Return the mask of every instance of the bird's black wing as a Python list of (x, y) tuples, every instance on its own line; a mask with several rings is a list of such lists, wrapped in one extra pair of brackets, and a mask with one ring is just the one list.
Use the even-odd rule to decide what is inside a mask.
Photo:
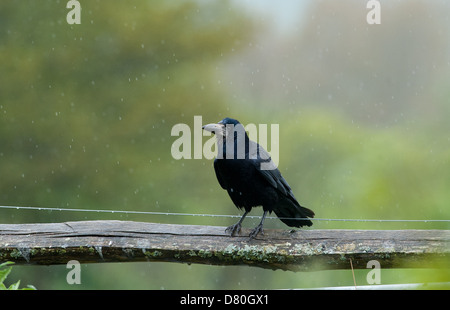
[(260, 173), (264, 178), (266, 180), (275, 188), (281, 193), (285, 196), (292, 197), (295, 201), (295, 198), (291, 189), (287, 182), (281, 174), (278, 168), (276, 168), (274, 163), (272, 162), (274, 169), (269, 170), (265, 169), (262, 169), (261, 166), (262, 162), (259, 160), (257, 160), (253, 163), (255, 163), (255, 167)]
[(285, 196), (292, 198), (295, 202), (296, 200), (290, 187), (287, 182), (281, 174), (279, 170), (273, 161), (272, 161), (269, 153), (255, 142), (250, 141), (256, 144), (255, 150), (257, 150), (257, 154), (250, 154), (250, 158), (256, 158), (252, 160), (255, 167), (263, 177), (266, 180), (275, 188), (281, 193)]
[(265, 180), (273, 186), (285, 199), (281, 198), (277, 205), (273, 206), (273, 210), (278, 217), (287, 225), (293, 227), (311, 226), (313, 223), (305, 217), (314, 217), (314, 212), (307, 208), (300, 206), (287, 182), (283, 177), (273, 161), (270, 158), (267, 152), (263, 148), (258, 145), (259, 150), (259, 154), (258, 158), (252, 160), (255, 168)]

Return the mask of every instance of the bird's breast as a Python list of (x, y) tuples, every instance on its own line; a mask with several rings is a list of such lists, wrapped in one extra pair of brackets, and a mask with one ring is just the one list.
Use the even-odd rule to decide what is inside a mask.
[(268, 183), (263, 179), (253, 163), (249, 162), (249, 160), (230, 160), (224, 159), (219, 161), (218, 168), (227, 192), (235, 205), (240, 208), (245, 207), (251, 207), (261, 205), (265, 196), (271, 189)]

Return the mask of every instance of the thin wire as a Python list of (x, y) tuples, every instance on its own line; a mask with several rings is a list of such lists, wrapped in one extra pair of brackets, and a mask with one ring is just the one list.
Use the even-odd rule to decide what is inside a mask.
[[(241, 215), (232, 215), (210, 214), (179, 213), (168, 212), (146, 211), (133, 211), (117, 210), (95, 209), (66, 208), (32, 207), (34, 206), (0, 206), (0, 209), (32, 210), (45, 211), (59, 211), (82, 212), (108, 213), (115, 214), (119, 213), (122, 214), (130, 214), (153, 215), (180, 216), (188, 216), (211, 217), (241, 218)], [(421, 222), (425, 223), (432, 222), (450, 222), (450, 220), (441, 219), (439, 220), (434, 219), (424, 220), (395, 219), (343, 219), (321, 218), (299, 218), (295, 220), (329, 221), (358, 222)], [(250, 215), (246, 218), (260, 218), (260, 216), (252, 216)], [(285, 218), (271, 217), (265, 217), (271, 219), (285, 219)], [(286, 218), (287, 219), (293, 219), (291, 218)]]

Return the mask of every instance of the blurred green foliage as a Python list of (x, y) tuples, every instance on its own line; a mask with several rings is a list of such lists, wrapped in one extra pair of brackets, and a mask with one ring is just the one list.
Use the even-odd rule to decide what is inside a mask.
[[(2, 3), (2, 25), (1, 52), (3, 58), (8, 60), (3, 66), (0, 84), (1, 108), (0, 131), (2, 178), (0, 182), (2, 203), (16, 205), (77, 206), (103, 208), (158, 209), (162, 203), (168, 211), (178, 207), (181, 198), (193, 190), (171, 185), (175, 179), (182, 184), (191, 178), (189, 170), (178, 169), (181, 164), (171, 159), (170, 148), (172, 141), (170, 130), (173, 125), (180, 122), (192, 124), (194, 114), (216, 120), (220, 117), (226, 100), (215, 79), (213, 63), (238, 48), (251, 32), (250, 23), (238, 12), (229, 10), (227, 2), (198, 5), (192, 2), (183, 2), (177, 5), (154, 1), (146, 2), (136, 1), (132, 3), (121, 1), (92, 3), (83, 6), (83, 21), (81, 25), (67, 26), (65, 3), (21, 1), (7, 1)], [(174, 196), (173, 189), (185, 191)], [(208, 25), (214, 16), (214, 26)]]
[(12, 266), (7, 266), (15, 263), (12, 262), (5, 262), (0, 264), (0, 290), (35, 290), (35, 286), (29, 285), (25, 288), (19, 289), (20, 284), (20, 280), (8, 286), (7, 287), (4, 283), (6, 279), (11, 272), (12, 270)]
[[(65, 1), (6, 0), (0, 3), (0, 56), (2, 60), (0, 75), (0, 205), (223, 214), (239, 214), (217, 182), (210, 160), (174, 160), (171, 155), (171, 128), (179, 122), (193, 126), (193, 117), (201, 114), (205, 123), (215, 122), (227, 116), (237, 118), (243, 123), (280, 124), (280, 169), (300, 202), (315, 211), (318, 218), (395, 219), (450, 219), (450, 146), (448, 118), (450, 94), (448, 90), (449, 74), (434, 74), (434, 85), (409, 81), (422, 92), (411, 110), (406, 103), (401, 106), (408, 118), (386, 102), (369, 105), (371, 96), (383, 93), (377, 100), (388, 100), (397, 89), (408, 101), (411, 85), (404, 89), (396, 77), (387, 89), (371, 88), (364, 98), (358, 79), (372, 86), (383, 87), (384, 80), (370, 81), (371, 69), (396, 75), (395, 63), (414, 67), (414, 55), (429, 59), (417, 51), (404, 63), (400, 54), (393, 59), (364, 47), (364, 30), (360, 40), (331, 41), (329, 49), (350, 46), (361, 66), (348, 60), (348, 52), (326, 54), (322, 45), (330, 36), (314, 34), (315, 22), (305, 26), (305, 33), (294, 40), (295, 48), (289, 49), (278, 41), (260, 44), (269, 28), (230, 1), (91, 1), (82, 3), (81, 25), (67, 25)], [(84, 266), (82, 288), (237, 288), (275, 288), (353, 285), (350, 271), (329, 271), (302, 275), (244, 267), (221, 267), (150, 263), (146, 264), (101, 264)], [(76, 220), (117, 219), (228, 226), (236, 219), (5, 210), (0, 209), (0, 223), (49, 222)], [(63, 266), (41, 267), (18, 266), (16, 270), (39, 288), (71, 288), (65, 281), (66, 271)], [(449, 228), (447, 223), (368, 223), (317, 221), (312, 228), (404, 229), (412, 228), (435, 229)], [(384, 270), (387, 281), (449, 281), (450, 275), (430, 271)], [(279, 71), (291, 67), (305, 75), (295, 78), (309, 82), (298, 87)], [(342, 72), (322, 77), (336, 68), (353, 73), (347, 81)], [(348, 95), (323, 93), (323, 88), (345, 90)], [(286, 229), (278, 220), (268, 220), (265, 226)], [(388, 124), (383, 119), (386, 107), (391, 112)], [(317, 91), (312, 87), (319, 79), (324, 86)], [(365, 271), (358, 271), (361, 284), (365, 281)], [(347, 32), (354, 24), (341, 21)], [(370, 122), (361, 114), (370, 109)], [(244, 223), (251, 227), (258, 219), (250, 219)], [(381, 31), (372, 31), (372, 35), (379, 39)], [(264, 49), (264, 44), (281, 50)], [(298, 91), (285, 90), (289, 84)], [(317, 6), (324, 12), (325, 2)], [(426, 71), (428, 80), (434, 71)], [(433, 103), (431, 110), (424, 104)]]

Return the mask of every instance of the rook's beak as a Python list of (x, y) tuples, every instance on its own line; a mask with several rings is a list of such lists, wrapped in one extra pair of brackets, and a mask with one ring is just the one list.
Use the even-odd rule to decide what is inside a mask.
[(224, 125), (222, 124), (216, 124), (212, 123), (214, 124), (209, 124), (202, 126), (202, 129), (208, 131), (209, 131), (215, 134), (219, 134), (223, 132)]

